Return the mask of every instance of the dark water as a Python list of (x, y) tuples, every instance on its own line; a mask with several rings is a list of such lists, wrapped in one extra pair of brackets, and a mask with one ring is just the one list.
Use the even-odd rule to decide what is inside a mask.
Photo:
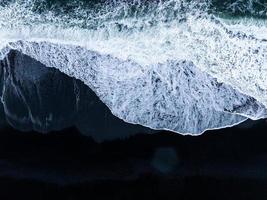
[[(35, 0), (33, 2), (35, 11), (42, 12), (49, 10), (53, 10), (59, 13), (67, 13), (71, 14), (72, 11), (79, 6), (83, 7), (83, 9), (97, 9), (108, 4), (114, 4), (114, 5), (122, 3), (122, 2), (134, 5), (132, 9), (136, 8), (138, 11), (138, 7), (145, 6), (149, 7), (152, 3), (156, 5), (160, 2), (170, 2), (170, 0), (119, 0), (60, 0)], [(200, 2), (198, 3), (208, 2), (208, 8), (210, 12), (215, 13), (228, 14), (226, 15), (239, 16), (254, 17), (267, 18), (267, 4), (266, 0), (196, 0), (180, 0), (181, 3)], [(1, 0), (0, 5), (4, 5), (15, 1), (13, 0)], [(177, 2), (179, 0), (173, 0), (173, 3)], [(172, 4), (169, 4), (171, 10)]]

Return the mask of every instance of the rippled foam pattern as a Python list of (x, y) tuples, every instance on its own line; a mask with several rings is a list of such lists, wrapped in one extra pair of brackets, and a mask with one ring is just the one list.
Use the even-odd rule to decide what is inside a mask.
[(81, 80), (90, 87), (109, 108), (114, 115), (129, 123), (138, 124), (155, 129), (171, 130), (178, 133), (197, 135), (206, 130), (227, 127), (237, 124), (249, 118), (256, 120), (267, 116), (267, 13), (267, 4), (265, 0), (249, 0), (245, 1), (233, 0), (224, 1), (214, 0), (186, 0), (102, 1), (90, 1), (14, 0), (0, 0), (0, 59), (4, 59), (11, 49), (17, 50), (39, 61), (48, 67), (56, 68), (68, 75)]

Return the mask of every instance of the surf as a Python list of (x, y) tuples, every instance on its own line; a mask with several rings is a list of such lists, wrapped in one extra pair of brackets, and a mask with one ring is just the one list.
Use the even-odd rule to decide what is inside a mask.
[[(241, 122), (248, 118), (257, 119), (266, 117), (267, 94), (267, 38), (265, 34), (267, 29), (265, 18), (266, 13), (265, 4), (260, 1), (250, 1), (246, 4), (224, 4), (214, 8), (217, 2), (207, 1), (190, 1), (180, 0), (158, 1), (133, 1), (129, 2), (121, 1), (110, 1), (89, 6), (85, 3), (67, 3), (63, 8), (61, 4), (50, 4), (46, 1), (34, 1), (20, 0), (3, 3), (0, 7), (0, 59), (4, 59), (10, 50), (16, 50), (35, 59), (48, 67), (54, 67), (68, 75), (81, 80), (90, 87), (109, 108), (114, 115), (129, 123), (140, 124), (155, 129), (163, 129), (185, 134), (199, 134), (206, 130), (231, 126)], [(244, 17), (239, 8), (246, 5), (248, 18)], [(209, 121), (202, 120), (209, 115)]]

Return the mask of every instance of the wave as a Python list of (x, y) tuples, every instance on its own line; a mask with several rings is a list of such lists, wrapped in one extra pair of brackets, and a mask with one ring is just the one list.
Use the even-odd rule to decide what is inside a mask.
[(248, 118), (257, 119), (266, 117), (267, 95), (267, 39), (266, 34), (267, 26), (264, 17), (265, 3), (260, 1), (248, 1), (248, 11), (258, 10), (263, 19), (245, 17), (239, 18), (220, 15), (218, 11), (228, 4), (217, 2), (217, 7), (213, 9), (217, 1), (190, 1), (180, 0), (158, 1), (133, 1), (127, 3), (123, 1), (116, 1), (86, 5), (84, 2), (62, 4), (49, 1), (37, 1), (20, 0), (16, 1), (6, 1), (0, 4), (0, 59), (4, 59), (12, 48), (39, 61), (48, 67), (54, 67), (68, 75), (81, 80), (90, 87), (115, 115), (129, 123), (140, 124), (155, 129), (165, 129), (184, 134), (199, 134), (206, 130), (230, 126), (241, 122)]

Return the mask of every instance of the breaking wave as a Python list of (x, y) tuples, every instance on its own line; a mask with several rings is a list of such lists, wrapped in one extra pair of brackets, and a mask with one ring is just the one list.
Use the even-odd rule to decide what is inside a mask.
[(21, 0), (5, 1), (0, 2), (0, 60), (4, 60), (12, 49), (18, 51), (35, 59), (48, 67), (54, 67), (68, 75), (81, 80), (90, 87), (109, 108), (114, 115), (130, 123), (139, 124), (155, 129), (164, 129), (173, 131), (183, 134), (199, 134), (206, 130), (220, 128), (235, 125), (249, 118), (254, 119), (265, 118), (267, 114), (267, 33), (267, 4), (262, 0), (234, 1), (210, 1), (206, 0), (198, 1), (189, 0), (143, 1), (82, 1)]

